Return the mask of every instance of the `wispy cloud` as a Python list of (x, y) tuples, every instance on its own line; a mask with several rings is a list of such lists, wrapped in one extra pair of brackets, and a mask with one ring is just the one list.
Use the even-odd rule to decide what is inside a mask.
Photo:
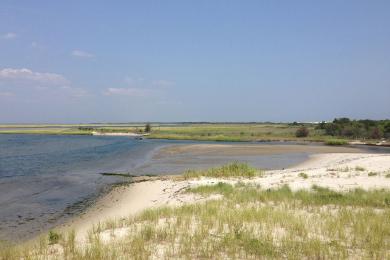
[(108, 88), (105, 92), (104, 90), (104, 94), (110, 96), (115, 95), (128, 96), (139, 97), (143, 97), (148, 95), (152, 92), (148, 89), (136, 88)]
[[(8, 87), (12, 86), (18, 94), (27, 95), (26, 93), (39, 93), (47, 95), (62, 95), (76, 98), (83, 97), (88, 95), (88, 93), (85, 89), (73, 86), (69, 80), (60, 74), (44, 72), (36, 72), (29, 69), (23, 68), (19, 69), (9, 68), (5, 68), (0, 70), (0, 84), (7, 85)], [(2, 96), (10, 96), (14, 94), (7, 91), (6, 92), (2, 92)]]
[(96, 56), (93, 54), (85, 51), (79, 50), (73, 50), (71, 53), (72, 56), (82, 58), (93, 58)]
[(17, 34), (12, 32), (7, 32), (9, 33), (6, 33), (2, 35), (1, 36), (2, 39), (9, 40), (13, 39), (17, 37)]
[(1, 70), (0, 71), (0, 81), (29, 81), (43, 83), (48, 84), (61, 85), (65, 85), (69, 84), (69, 81), (63, 76), (59, 74), (53, 73), (47, 73), (35, 72), (29, 69), (23, 68), (19, 69), (9, 68), (5, 68)]
[(136, 78), (127, 76), (129, 77), (125, 77), (124, 81), (127, 86), (126, 87), (108, 88), (103, 92), (104, 95), (109, 96), (121, 96), (140, 97), (144, 97), (157, 96), (162, 95), (166, 88), (174, 85), (174, 81), (162, 80), (150, 80), (143, 78)]

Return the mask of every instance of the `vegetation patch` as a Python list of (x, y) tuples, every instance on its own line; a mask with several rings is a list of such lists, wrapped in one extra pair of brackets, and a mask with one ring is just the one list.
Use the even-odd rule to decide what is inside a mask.
[(299, 177), (301, 177), (305, 179), (309, 178), (308, 177), (308, 175), (306, 173), (302, 172), (300, 174), (299, 172)]
[(344, 139), (327, 139), (325, 142), (326, 145), (339, 146), (343, 145), (347, 145), (348, 143), (348, 141)]
[(363, 167), (359, 166), (355, 166), (355, 171), (364, 171), (367, 170)]
[(165, 207), (149, 209), (137, 216), (122, 220), (110, 221), (95, 226), (88, 234), (88, 243), (82, 247), (76, 244), (73, 233), (58, 237), (57, 245), (62, 249), (57, 251), (49, 245), (48, 240), (41, 240), (39, 244), (31, 247), (3, 247), (0, 253), (0, 259), (54, 259), (58, 258), (73, 259), (167, 259), (177, 258), (190, 259), (269, 259), (276, 258), (299, 259), (337, 259), (353, 258), (385, 259), (390, 257), (390, 192), (385, 190), (376, 190), (366, 191), (358, 189), (343, 193), (316, 186), (309, 190), (292, 191), (288, 186), (265, 190), (258, 187), (242, 184), (232, 185), (224, 183), (193, 188), (186, 192), (207, 196), (214, 194), (223, 194), (223, 199), (207, 201), (203, 203), (188, 204), (178, 207)]
[(252, 178), (258, 176), (262, 176), (263, 171), (253, 168), (244, 163), (236, 162), (219, 167), (217, 167), (205, 170), (190, 170), (186, 171), (183, 175), (185, 179), (204, 177), (225, 178), (244, 177), (248, 178)]

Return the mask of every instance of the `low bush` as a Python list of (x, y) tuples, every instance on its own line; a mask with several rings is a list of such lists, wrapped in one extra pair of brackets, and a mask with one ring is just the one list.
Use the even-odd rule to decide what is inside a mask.
[(307, 137), (309, 134), (309, 130), (305, 127), (301, 127), (297, 129), (296, 134), (295, 132), (296, 137)]

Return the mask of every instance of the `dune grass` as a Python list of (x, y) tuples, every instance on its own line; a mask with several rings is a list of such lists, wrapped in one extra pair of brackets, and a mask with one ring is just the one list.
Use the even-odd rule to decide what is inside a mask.
[(263, 171), (253, 168), (244, 163), (236, 162), (233, 163), (205, 170), (190, 170), (186, 171), (183, 175), (184, 179), (187, 179), (203, 177), (226, 178), (233, 178), (238, 177), (251, 178), (262, 175)]
[[(334, 259), (355, 258), (387, 259), (390, 255), (390, 192), (385, 190), (366, 191), (358, 189), (343, 193), (316, 186), (309, 190), (292, 191), (288, 186), (265, 190), (259, 187), (242, 184), (231, 185), (224, 183), (193, 188), (186, 191), (204, 197), (220, 193), (224, 199), (209, 200), (202, 203), (188, 204), (178, 207), (164, 207), (146, 210), (142, 214), (122, 220), (112, 220), (94, 227), (88, 234), (88, 242), (83, 248), (76, 244), (74, 232), (58, 236), (57, 245), (49, 245), (49, 239), (43, 239), (33, 247), (3, 247), (0, 254), (0, 259), (17, 259), (21, 257), (28, 259), (64, 258), (69, 259), (169, 259), (173, 258), (190, 259), (268, 259), (272, 258), (305, 259)], [(121, 236), (119, 231), (126, 232)]]

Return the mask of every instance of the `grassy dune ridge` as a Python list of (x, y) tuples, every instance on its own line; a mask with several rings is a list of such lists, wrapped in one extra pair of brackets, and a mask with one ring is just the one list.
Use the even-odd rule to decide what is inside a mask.
[[(286, 185), (277, 188), (265, 189), (258, 185), (238, 181), (234, 184), (222, 182), (211, 185), (198, 185), (187, 188), (183, 194), (204, 198), (203, 202), (187, 203), (180, 206), (165, 206), (148, 209), (137, 215), (123, 219), (109, 220), (93, 227), (88, 233), (85, 243), (78, 243), (75, 239), (75, 231), (61, 234), (53, 231), (33, 244), (13, 247), (3, 245), (0, 249), (0, 259), (63, 259), (162, 259), (166, 258), (207, 259), (215, 258), (236, 259), (282, 258), (295, 259), (310, 258), (333, 259), (348, 258), (353, 259), (368, 258), (385, 259), (390, 257), (390, 191), (383, 189), (367, 190), (355, 189), (344, 192), (339, 192), (318, 186), (314, 186), (309, 189), (293, 191)], [(261, 178), (261, 172), (244, 164), (232, 163), (221, 167), (192, 172), (183, 178), (189, 180), (201, 177), (222, 178), (235, 178), (239, 180), (256, 176)]]

